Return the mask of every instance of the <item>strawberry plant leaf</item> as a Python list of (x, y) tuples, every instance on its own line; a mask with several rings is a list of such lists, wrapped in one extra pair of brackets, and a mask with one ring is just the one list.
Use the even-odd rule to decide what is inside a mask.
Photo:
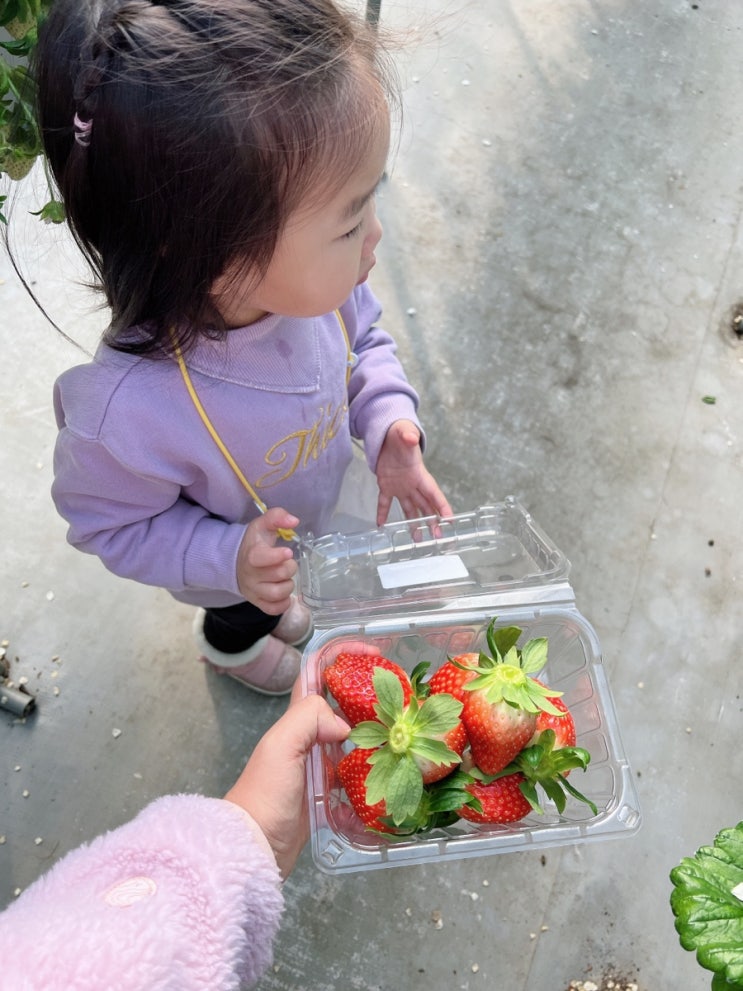
[(388, 730), (384, 725), (376, 721), (369, 721), (360, 722), (354, 727), (349, 735), (349, 739), (359, 747), (366, 749), (374, 749), (382, 746), (388, 739)]
[(598, 809), (595, 803), (581, 792), (565, 778), (563, 778), (561, 784), (563, 788), (567, 791), (575, 798), (582, 803), (586, 804), (590, 808), (594, 815), (598, 815)]
[(532, 639), (525, 644), (521, 652), (521, 667), (527, 673), (532, 673), (542, 669), (545, 665), (547, 661), (548, 642), (546, 638), (542, 637)]
[(397, 676), (392, 672), (380, 667), (374, 669), (372, 681), (377, 700), (375, 711), (381, 722), (388, 726), (392, 725), (402, 711), (404, 704), (403, 688)]
[(415, 755), (423, 759), (431, 761), (436, 764), (445, 764), (460, 763), (461, 757), (441, 740), (422, 738), (413, 741), (410, 747), (410, 753)]
[(539, 802), (537, 792), (535, 785), (532, 781), (526, 779), (519, 784), (519, 789), (531, 806), (533, 810), (540, 814), (544, 814), (544, 811)]
[(422, 681), (430, 668), (430, 662), (424, 661), (416, 665), (410, 675), (410, 680), (414, 690), (415, 694), (421, 697), (427, 697), (430, 691), (429, 686)]
[(736, 827), (720, 830), (711, 846), (700, 847), (693, 857), (685, 858), (670, 873), (673, 889), (670, 900), (681, 945), (687, 950), (694, 951), (701, 966), (714, 972), (713, 988), (719, 991), (743, 987), (743, 822), (739, 822)]
[(544, 791), (554, 804), (560, 815), (564, 810), (566, 803), (566, 797), (562, 785), (561, 779), (547, 779), (541, 782)]
[(388, 748), (384, 747), (371, 754), (368, 758), (368, 763), (372, 766), (366, 781), (366, 793), (367, 803), (372, 806), (382, 800), (386, 799), (388, 783), (397, 766), (398, 759)]
[(428, 799), (428, 808), (433, 812), (456, 811), (464, 805), (471, 806), (475, 811), (482, 812), (482, 803), (465, 787), (473, 780), (469, 774), (461, 770), (457, 770), (442, 780), (426, 787), (425, 791)]
[(424, 732), (430, 735), (442, 734), (447, 732), (456, 726), (463, 707), (463, 704), (448, 693), (439, 693), (427, 698), (416, 715), (414, 726), (416, 732)]
[(399, 826), (406, 818), (414, 815), (420, 803), (423, 792), (423, 785), (421, 773), (415, 761), (410, 756), (403, 756), (399, 760), (395, 769), (389, 779), (385, 797), (387, 814), (392, 817), (394, 823)]
[(495, 617), (489, 624), (486, 634), (487, 643), (493, 657), (504, 657), (516, 644), (523, 631), (519, 628), (514, 626), (502, 627), (496, 630), (495, 625)]
[(507, 653), (503, 654), (503, 663), (507, 665), (511, 665), (516, 668), (521, 668), (520, 653), (516, 647), (512, 647)]
[(714, 974), (712, 980), (711, 991), (743, 991), (743, 984), (734, 984), (727, 981), (722, 975)]

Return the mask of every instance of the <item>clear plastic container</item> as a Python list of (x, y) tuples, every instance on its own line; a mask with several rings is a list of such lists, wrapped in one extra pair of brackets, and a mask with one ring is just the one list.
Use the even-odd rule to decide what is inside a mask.
[(390, 837), (365, 829), (348, 803), (334, 769), (350, 744), (314, 747), (307, 765), (312, 854), (318, 869), (333, 874), (548, 847), (632, 835), (642, 822), (630, 768), (625, 756), (596, 632), (576, 608), (573, 590), (568, 581), (569, 561), (511, 496), (501, 503), (440, 521), (436, 518), (396, 523), (365, 533), (304, 539), (300, 549), (300, 588), (315, 617), (315, 632), (304, 653), (302, 672), (303, 692), (326, 695), (321, 673), (351, 641), (372, 645), (410, 672), (420, 661), (429, 661), (431, 674), (450, 656), (487, 648), (484, 634), (491, 619), (497, 616), (497, 625), (515, 625), (524, 630), (519, 645), (535, 637), (548, 638), (548, 662), (538, 677), (562, 693), (576, 724), (577, 744), (587, 749), (592, 758), (586, 773), (576, 769), (571, 775), (577, 788), (598, 806), (598, 815), (571, 797), (561, 815), (540, 791), (545, 811), (509, 825), (478, 825), (462, 819), (452, 826), (409, 837)]

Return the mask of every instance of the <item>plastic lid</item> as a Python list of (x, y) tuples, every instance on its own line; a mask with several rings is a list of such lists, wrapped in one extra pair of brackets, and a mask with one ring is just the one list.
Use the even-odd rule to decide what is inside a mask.
[(570, 567), (568, 560), (535, 523), (528, 512), (511, 496), (503, 502), (443, 519), (433, 517), (390, 523), (378, 529), (350, 535), (336, 533), (317, 538), (305, 537), (300, 545), (300, 579), (302, 596), (320, 624), (358, 613), (363, 606), (364, 615), (425, 609), (472, 597), (540, 599), (539, 589), (561, 585), (571, 595), (566, 582)]

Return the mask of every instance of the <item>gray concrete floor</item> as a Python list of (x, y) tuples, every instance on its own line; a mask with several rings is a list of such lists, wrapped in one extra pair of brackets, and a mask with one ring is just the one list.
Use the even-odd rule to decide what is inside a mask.
[[(374, 280), (408, 371), (422, 394), (430, 465), (459, 511), (515, 494), (570, 559), (578, 606), (598, 631), (644, 816), (643, 828), (632, 839), (328, 878), (317, 871), (307, 851), (286, 887), (287, 913), (274, 964), (259, 990), (372, 991), (475, 989), (563, 991), (571, 980), (635, 977), (641, 991), (704, 991), (710, 978), (678, 944), (668, 902), (670, 868), (741, 816), (741, 625), (743, 449), (743, 344), (730, 327), (743, 292), (741, 148), (743, 7), (728, 0), (536, 0), (384, 1), (382, 23), (397, 28), (421, 14), (426, 28), (411, 38), (401, 60), (406, 97), (404, 136), (378, 206), (386, 231)], [(0, 262), (0, 330), (4, 363), (0, 487), (3, 505), (0, 627), (16, 676), (25, 675), (38, 696), (38, 711), (24, 723), (0, 712), (0, 904), (78, 843), (125, 820), (158, 794), (182, 790), (225, 791), (257, 738), (285, 707), (206, 674), (194, 658), (189, 612), (161, 592), (124, 582), (69, 547), (48, 496), (54, 429), (50, 398), (54, 377), (80, 358), (35, 309), (4, 257)], [(15, 211), (15, 244), (20, 263), (49, 313), (73, 337), (89, 347), (106, 321), (72, 280), (81, 272), (63, 232), (24, 219), (34, 195), (27, 184)]]

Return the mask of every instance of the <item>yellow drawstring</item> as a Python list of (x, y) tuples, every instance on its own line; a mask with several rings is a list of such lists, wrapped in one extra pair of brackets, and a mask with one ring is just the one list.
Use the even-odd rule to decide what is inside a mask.
[[(173, 331), (170, 332), (174, 347), (174, 353), (184, 382), (194, 405), (200, 417), (220, 451), (235, 474), (250, 496), (257, 509), (264, 515), (268, 508), (243, 473), (224, 443), (208, 416), (198, 396), (187, 368), (180, 346), (177, 342)], [(336, 315), (345, 339), (348, 357), (347, 361), (346, 384), (348, 384), (355, 357), (351, 349), (348, 334), (340, 311), (336, 310)], [(285, 528), (276, 528), (277, 535), (287, 541), (299, 541), (299, 537), (293, 529)]]

